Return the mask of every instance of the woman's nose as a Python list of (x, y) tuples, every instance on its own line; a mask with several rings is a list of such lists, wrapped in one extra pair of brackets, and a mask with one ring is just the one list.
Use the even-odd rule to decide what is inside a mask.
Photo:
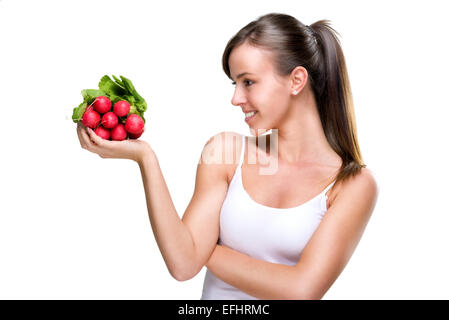
[(238, 106), (246, 103), (246, 98), (244, 94), (237, 88), (236, 88), (234, 92), (234, 94), (231, 100), (231, 102), (234, 106)]

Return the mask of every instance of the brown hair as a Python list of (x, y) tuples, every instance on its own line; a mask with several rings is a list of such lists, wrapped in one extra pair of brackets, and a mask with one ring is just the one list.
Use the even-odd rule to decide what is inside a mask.
[(230, 39), (225, 48), (222, 59), (223, 70), (231, 80), (228, 60), (232, 50), (236, 47), (246, 42), (251, 45), (263, 49), (268, 50), (273, 53), (275, 70), (281, 76), (288, 76), (298, 66), (302, 66), (307, 70), (310, 84), (315, 96), (319, 114), (325, 135), (330, 145), (343, 160), (335, 184), (359, 173), (366, 166), (363, 162), (358, 142), (356, 124), (351, 90), (345, 60), (337, 34), (339, 35), (330, 25), (329, 20), (321, 20), (314, 23), (309, 27), (305, 25), (292, 16), (278, 13), (271, 13), (262, 16), (248, 24)]

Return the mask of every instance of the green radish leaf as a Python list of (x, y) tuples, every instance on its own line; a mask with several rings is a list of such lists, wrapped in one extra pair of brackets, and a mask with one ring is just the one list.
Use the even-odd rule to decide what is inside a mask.
[(126, 95), (128, 96), (125, 96), (126, 100), (127, 101), (131, 104), (134, 104), (135, 103), (135, 99), (134, 96), (130, 95)]
[(141, 112), (145, 112), (147, 107), (146, 100), (145, 102), (144, 98), (139, 95), (131, 81), (131, 80), (128, 79), (122, 76), (119, 77), (122, 79), (122, 82), (130, 93), (132, 94), (135, 99), (136, 102), (140, 104), (140, 110)]
[(126, 94), (126, 90), (121, 87), (114, 82), (109, 76), (105, 75), (101, 79), (98, 86), (100, 90), (104, 91), (107, 95), (111, 97), (122, 96)]
[(136, 91), (131, 81), (128, 79), (122, 76), (120, 76), (122, 82), (128, 91), (132, 94)]
[(84, 101), (77, 107), (73, 109), (73, 111), (72, 118), (73, 122), (78, 123), (81, 119), (87, 107), (88, 102)]
[(110, 99), (112, 103), (113, 104), (114, 104), (119, 101), (121, 100), (125, 100), (120, 96), (116, 96), (114, 95), (110, 97)]
[(84, 89), (86, 90), (82, 90), (81, 93), (84, 99), (84, 101), (88, 103), (89, 104), (93, 103), (94, 100), (99, 96), (106, 96), (106, 94), (105, 92), (101, 90), (91, 89)]
[(143, 114), (147, 109), (147, 105), (145, 101), (139, 101), (141, 102), (136, 102), (136, 106), (138, 111)]
[(126, 89), (122, 81), (116, 77), (117, 76), (112, 75), (113, 79), (114, 79), (116, 84), (120, 86), (122, 89), (126, 90)]

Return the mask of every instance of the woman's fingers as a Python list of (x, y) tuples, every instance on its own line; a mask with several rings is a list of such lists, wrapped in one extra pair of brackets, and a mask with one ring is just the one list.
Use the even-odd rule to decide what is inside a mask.
[(84, 127), (82, 124), (78, 123), (77, 126), (77, 133), (80, 143), (80, 144), (83, 149), (87, 149), (87, 145), (88, 146), (86, 142), (85, 136), (83, 135)]
[(80, 126), (78, 132), (80, 138), (80, 142), (83, 148), (95, 153), (98, 153), (98, 150), (96, 146), (91, 139), (88, 133), (87, 132), (87, 128), (84, 126), (80, 124)]
[(95, 133), (92, 129), (88, 128), (86, 128), (86, 132), (87, 132), (90, 139), (93, 143), (99, 146), (102, 146), (103, 144), (103, 139), (95, 134)]

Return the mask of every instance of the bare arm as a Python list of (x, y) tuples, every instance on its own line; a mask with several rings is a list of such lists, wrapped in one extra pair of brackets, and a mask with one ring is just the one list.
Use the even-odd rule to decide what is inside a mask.
[(194, 194), (181, 220), (178, 215), (175, 208), (155, 154), (149, 151), (139, 164), (144, 186), (149, 216), (153, 231), (164, 260), (171, 274), (178, 280), (188, 280), (197, 274), (207, 262), (215, 247), (218, 240), (219, 228), (219, 213), (228, 188), (225, 166), (221, 161), (212, 164), (209, 157), (220, 155), (233, 150), (234, 146), (229, 143), (223, 143), (225, 139), (232, 139), (232, 134), (221, 133), (211, 138), (205, 146), (197, 170)]
[(195, 261), (195, 249), (192, 236), (189, 230), (179, 217), (172, 200), (156, 156), (153, 151), (148, 151), (139, 164), (144, 187), (148, 212), (151, 225), (155, 238), (168, 269), (171, 275), (178, 280), (184, 277), (181, 273), (190, 269), (189, 264)]
[(98, 154), (101, 158), (122, 158), (134, 160), (139, 164), (144, 188), (150, 222), (158, 245), (171, 276), (180, 281), (189, 279), (196, 275), (207, 262), (217, 243), (219, 230), (219, 212), (227, 191), (227, 183), (226, 166), (222, 163), (211, 163), (207, 159), (211, 153), (222, 154), (226, 151), (225, 147), (233, 144), (222, 144), (223, 139), (232, 138), (232, 134), (221, 133), (211, 138), (205, 146), (201, 157), (202, 161), (198, 164), (194, 194), (181, 220), (175, 208), (156, 156), (149, 144), (142, 140), (109, 141), (102, 139), (79, 124), (77, 128), (81, 146), (85, 149)]

